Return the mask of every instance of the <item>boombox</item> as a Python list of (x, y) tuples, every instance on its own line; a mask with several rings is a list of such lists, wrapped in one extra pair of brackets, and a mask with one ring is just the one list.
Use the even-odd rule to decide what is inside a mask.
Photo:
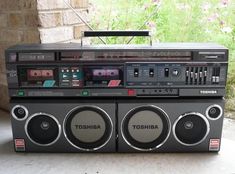
[[(6, 50), (6, 62), (9, 93), (11, 100), (11, 109), (13, 136), (16, 151), (37, 152), (175, 152), (210, 151), (219, 151), (223, 119), (225, 89), (228, 65), (228, 49), (220, 45), (209, 43), (160, 43), (149, 45), (88, 45), (68, 44), (42, 44), (16, 45)], [(134, 31), (124, 32), (120, 31), (110, 32), (90, 32), (84, 32), (84, 36), (149, 36), (148, 31)]]

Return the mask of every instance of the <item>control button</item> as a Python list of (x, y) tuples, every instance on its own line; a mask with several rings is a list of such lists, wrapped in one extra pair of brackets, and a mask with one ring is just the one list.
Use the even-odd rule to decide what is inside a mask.
[(25, 96), (25, 92), (21, 90), (19, 91), (18, 92), (18, 96)]
[(89, 96), (89, 92), (87, 91), (82, 91), (82, 96)]
[(219, 83), (220, 79), (219, 76), (216, 76), (215, 82), (218, 83)]
[(178, 69), (174, 69), (172, 72), (173, 77), (174, 76), (178, 76), (179, 74), (179, 70)]
[(196, 72), (194, 75), (194, 84), (196, 85), (198, 82), (198, 74)]
[(191, 67), (190, 76), (190, 84), (192, 85), (193, 84), (194, 72), (194, 67)]
[(198, 83), (198, 67), (195, 68), (194, 77), (194, 84), (197, 85)]
[(186, 84), (188, 84), (189, 78), (189, 67), (187, 67), (185, 74), (186, 78), (185, 76), (185, 80)]
[(205, 70), (204, 73), (204, 77), (208, 76), (207, 75), (207, 70)]
[(149, 70), (149, 77), (154, 77), (154, 70), (155, 69), (151, 68)]
[(203, 83), (206, 84), (207, 78), (207, 66), (206, 68), (205, 66), (204, 71)]
[(199, 78), (202, 78), (202, 72), (200, 70), (199, 74)]
[(134, 77), (138, 77), (139, 75), (139, 71), (136, 67), (134, 70)]
[(203, 69), (204, 68), (200, 67), (199, 72), (199, 83), (201, 86), (203, 78), (203, 72), (202, 74)]
[(72, 80), (72, 86), (75, 87), (79, 87), (80, 85), (80, 80)]
[(186, 71), (186, 75), (188, 78), (189, 74), (189, 68), (187, 68)]
[(135, 90), (133, 89), (128, 89), (128, 96), (135, 96), (136, 94)]
[(165, 68), (164, 71), (164, 73), (165, 77), (169, 77), (169, 68)]
[(26, 119), (27, 115), (28, 117), (28, 112), (27, 108), (24, 108), (26, 107), (19, 105), (15, 105), (17, 106), (13, 107), (11, 113), (14, 118), (18, 120), (22, 120)]
[(190, 72), (190, 77), (193, 78), (194, 73), (192, 72)]
[(59, 85), (63, 86), (67, 86), (65, 87), (70, 86), (70, 83), (66, 81), (64, 81)]
[(194, 76), (194, 84), (196, 85), (198, 82), (198, 73), (195, 73)]
[(212, 83), (216, 83), (216, 77), (214, 75), (212, 78)]
[(64, 79), (68, 78), (68, 75), (67, 74), (63, 74), (62, 76)]

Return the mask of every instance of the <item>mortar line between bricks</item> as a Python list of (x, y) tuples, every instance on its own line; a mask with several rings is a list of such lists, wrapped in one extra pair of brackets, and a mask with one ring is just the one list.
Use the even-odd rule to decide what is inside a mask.
[(70, 28), (74, 27), (73, 23), (72, 25), (62, 25), (58, 26), (46, 27), (38, 27), (39, 31), (41, 30), (41, 31), (45, 29), (45, 30), (52, 29), (57, 29), (62, 28), (60, 29), (66, 28)]
[(57, 28), (61, 27), (59, 28), (73, 27), (81, 27), (86, 26), (84, 23), (84, 26), (82, 22), (80, 23), (68, 24), (64, 25), (60, 25), (47, 27), (38, 27), (39, 30), (48, 29), (53, 29)]
[[(55, 8), (57, 9), (52, 9), (38, 10), (38, 13), (43, 12), (51, 12), (54, 13), (52, 12), (65, 11), (73, 11), (69, 8)], [(75, 8), (75, 10), (86, 11), (87, 11), (87, 8)]]

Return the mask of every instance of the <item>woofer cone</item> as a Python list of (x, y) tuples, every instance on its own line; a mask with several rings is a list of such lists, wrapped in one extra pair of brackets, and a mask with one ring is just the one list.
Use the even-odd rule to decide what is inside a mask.
[(92, 151), (100, 149), (108, 143), (112, 135), (113, 131), (113, 124), (111, 119), (107, 113), (102, 109), (96, 106), (80, 106), (82, 107), (77, 107), (71, 110), (67, 115), (64, 121), (64, 124), (65, 136), (69, 143), (74, 146), (74, 147), (84, 151)]
[(183, 115), (180, 116), (175, 122), (173, 126), (173, 133), (175, 137), (176, 140), (181, 144), (187, 146), (194, 146), (199, 144), (204, 141), (208, 134), (210, 130), (210, 126), (208, 121), (206, 118), (206, 117), (199, 113), (191, 112), (192, 113), (187, 113)]
[(45, 113), (36, 113), (30, 117), (26, 122), (25, 127), (25, 131), (27, 136), (30, 140), (32, 142), (37, 145), (42, 146), (48, 146), (53, 144), (59, 139), (61, 132), (61, 127), (57, 119), (52, 115)]
[(133, 148), (137, 150), (144, 151), (150, 151), (158, 148), (165, 143), (170, 134), (170, 126), (171, 128), (170, 122), (168, 116), (161, 108), (151, 105), (146, 105), (148, 106), (143, 106), (137, 107), (129, 111), (124, 117), (121, 123), (121, 132), (122, 136), (127, 144)]

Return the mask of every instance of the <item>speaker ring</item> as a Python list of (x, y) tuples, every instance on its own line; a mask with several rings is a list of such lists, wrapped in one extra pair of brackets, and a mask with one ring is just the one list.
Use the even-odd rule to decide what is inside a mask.
[[(206, 110), (206, 115), (208, 119), (213, 120), (218, 120), (223, 114), (223, 110), (221, 106), (217, 104), (212, 104), (214, 105), (210, 105)], [(209, 115), (209, 110), (214, 107), (217, 107), (220, 111), (220, 113), (218, 117), (214, 118), (210, 116)]]
[[(206, 118), (205, 116), (200, 113), (196, 112), (190, 112), (179, 116), (174, 123), (172, 128), (174, 139), (175, 137), (176, 141), (183, 145), (188, 146), (193, 146), (197, 145), (201, 143), (205, 140), (208, 135), (210, 131), (210, 126), (209, 122)], [(199, 141), (195, 143), (190, 144), (188, 143), (183, 142), (180, 140), (179, 139), (176, 134), (176, 126), (179, 121), (183, 118), (189, 115), (195, 115), (201, 118), (202, 118), (206, 125), (207, 130), (203, 138)]]
[[(159, 107), (158, 107), (154, 105), (141, 105), (143, 106), (138, 106), (134, 108), (133, 108), (126, 113), (121, 122), (121, 133), (122, 137), (127, 144), (134, 149), (139, 151), (143, 151), (147, 152), (148, 151), (152, 151), (157, 149), (163, 145), (168, 139), (170, 135), (171, 131), (171, 123), (169, 117), (165, 111)], [(142, 108), (151, 108), (155, 110), (159, 111), (165, 116), (167, 123), (168, 128), (166, 137), (165, 137), (163, 141), (156, 146), (151, 148), (141, 148), (134, 145), (130, 142), (129, 141), (125, 135), (123, 128), (124, 126), (124, 122), (130, 113), (139, 109), (141, 109)]]
[[(36, 113), (30, 116), (26, 121), (25, 126), (25, 130), (27, 138), (33, 143), (39, 146), (50, 146), (56, 143), (60, 137), (62, 132), (61, 126), (59, 122), (53, 115), (46, 113), (39, 112), (37, 113)], [(54, 120), (56, 123), (58, 127), (58, 134), (55, 140), (50, 143), (44, 144), (39, 143), (33, 140), (30, 136), (28, 132), (28, 126), (29, 122), (35, 117), (40, 115), (44, 115)]]
[[(23, 121), (23, 120), (27, 119), (28, 115), (29, 115), (29, 111), (28, 110), (25, 106), (21, 105), (15, 105), (11, 110), (11, 114), (13, 117), (15, 119), (19, 121)], [(19, 118), (15, 115), (14, 111), (16, 108), (20, 108), (19, 107), (23, 109), (24, 109), (25, 113), (25, 116), (23, 118)]]
[[(63, 130), (64, 130), (63, 132), (66, 139), (69, 143), (71, 145), (77, 149), (78, 149), (82, 151), (87, 151), (87, 152), (91, 151), (95, 151), (100, 149), (106, 145), (110, 140), (113, 134), (113, 124), (112, 120), (107, 112), (101, 108), (97, 106), (91, 105), (81, 105), (83, 106), (78, 106), (72, 109), (67, 113), (65, 118), (63, 122)], [(90, 108), (101, 111), (106, 117), (109, 121), (110, 127), (110, 132), (106, 141), (101, 145), (97, 147), (93, 148), (86, 148), (80, 147), (72, 142), (69, 138), (66, 132), (66, 124), (69, 117), (71, 113), (72, 113), (77, 110), (82, 109), (84, 108)]]

